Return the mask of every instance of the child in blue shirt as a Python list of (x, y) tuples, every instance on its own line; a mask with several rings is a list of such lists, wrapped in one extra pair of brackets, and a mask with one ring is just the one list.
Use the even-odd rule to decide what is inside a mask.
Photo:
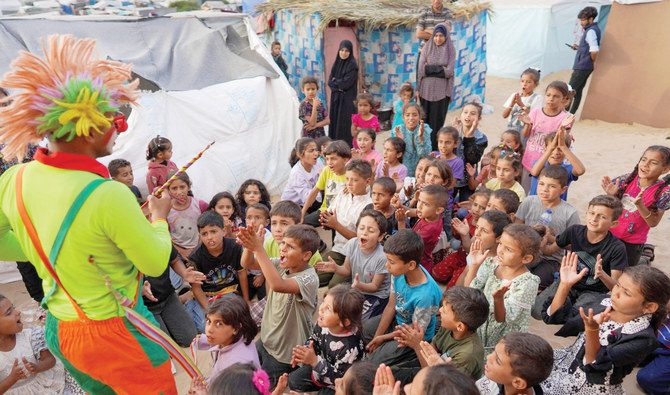
[[(531, 174), (531, 186), (528, 195), (537, 195), (537, 186), (540, 173), (542, 169), (548, 166), (557, 164), (563, 166), (568, 173), (567, 187), (570, 183), (585, 173), (585, 167), (576, 155), (570, 149), (572, 139), (568, 131), (562, 128), (555, 132), (550, 134), (545, 137), (546, 149), (540, 158), (534, 162), (530, 172)], [(567, 201), (567, 188), (560, 196), (561, 200)], [(565, 159), (569, 162), (567, 165)]]
[(424, 340), (430, 342), (435, 334), (436, 315), (439, 308), (442, 292), (438, 285), (429, 274), (419, 263), (423, 253), (423, 241), (420, 235), (413, 230), (402, 229), (387, 239), (384, 245), (384, 251), (387, 257), (387, 268), (392, 277), (391, 291), (388, 303), (382, 315), (368, 320), (364, 326), (364, 338), (368, 343), (367, 348), (370, 361), (377, 364), (395, 365), (415, 358), (414, 351), (409, 347), (399, 347), (399, 343), (393, 338), (396, 327), (404, 324), (411, 325), (416, 322), (418, 326), (425, 329)]
[(404, 125), (403, 114), (403, 108), (405, 104), (410, 103), (416, 103), (413, 99), (414, 95), (414, 89), (412, 83), (408, 81), (402, 84), (398, 92), (399, 98), (394, 104), (394, 116), (393, 120), (392, 129), (395, 129), (396, 126)]

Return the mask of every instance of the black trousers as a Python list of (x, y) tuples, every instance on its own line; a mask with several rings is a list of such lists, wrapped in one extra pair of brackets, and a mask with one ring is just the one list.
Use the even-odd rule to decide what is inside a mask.
[(592, 72), (592, 70), (573, 70), (570, 80), (569, 84), (575, 91), (575, 95), (571, 104), (569, 112), (575, 114), (579, 107), (581, 100), (583, 90), (586, 84), (588, 78)]
[(17, 262), (17, 267), (21, 275), (23, 281), (29, 294), (33, 299), (39, 303), (41, 302), (45, 295), (42, 286), (42, 281), (31, 262)]
[(438, 149), (437, 144), (437, 134), (444, 124), (448, 108), (450, 101), (450, 97), (445, 97), (444, 99), (437, 101), (429, 101), (421, 97), (421, 105), (425, 112), (426, 116), (426, 121), (430, 126), (432, 130), (430, 137), (432, 149), (432, 151), (436, 151)]

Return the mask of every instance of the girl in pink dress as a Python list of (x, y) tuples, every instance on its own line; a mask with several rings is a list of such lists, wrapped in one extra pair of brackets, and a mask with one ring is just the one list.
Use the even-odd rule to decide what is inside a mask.
[(352, 150), (352, 159), (358, 158), (368, 160), (371, 164), (373, 169), (376, 169), (376, 166), (383, 162), (383, 155), (374, 149), (376, 138), (376, 134), (373, 129), (365, 128), (360, 128), (357, 133), (354, 141), (356, 141), (359, 148)]
[(353, 139), (353, 147), (359, 149), (356, 139), (359, 129), (364, 128), (372, 129), (376, 133), (380, 133), (380, 125), (377, 116), (376, 116), (370, 112), (374, 106), (374, 100), (371, 94), (363, 93), (358, 95), (355, 103), (359, 112), (352, 115), (352, 121), (351, 132)]

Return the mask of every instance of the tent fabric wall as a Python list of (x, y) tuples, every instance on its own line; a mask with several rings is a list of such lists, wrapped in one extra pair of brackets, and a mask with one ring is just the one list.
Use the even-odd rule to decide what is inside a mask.
[(573, 0), (551, 0), (541, 1), (519, 0), (515, 1), (491, 0), (494, 13), (487, 27), (487, 56), (488, 74), (495, 77), (518, 78), (522, 71), (529, 67), (539, 68), (544, 75), (567, 69), (571, 69), (574, 61), (575, 51), (564, 45), (577, 42), (583, 32), (576, 16), (585, 6), (593, 6), (599, 10), (598, 24), (603, 29), (609, 9), (601, 10), (602, 6), (609, 7), (610, 0), (577, 1)]
[[(414, 28), (400, 28), (367, 30), (359, 28), (357, 33), (360, 50), (359, 68), (363, 74), (363, 84), (382, 105), (392, 105), (401, 84), (406, 81), (416, 82), (416, 60), (419, 44)], [(313, 75), (321, 81), (320, 94), (323, 94), (325, 72), (323, 36), (317, 33), (317, 28), (320, 21), (318, 14), (305, 15), (289, 9), (285, 9), (275, 12), (275, 27), (270, 33), (262, 36), (268, 45), (275, 40), (282, 43), (282, 49), (289, 68), (289, 82), (301, 96), (299, 82), (304, 75)], [(450, 108), (457, 108), (463, 105), (470, 96), (477, 95), (484, 101), (485, 89), (487, 39), (486, 34), (486, 10), (480, 14), (454, 20), (451, 36), (457, 51), (455, 86)]]
[(607, 29), (604, 34), (595, 69), (592, 75), (588, 94), (585, 98), (582, 113), (582, 119), (597, 119), (614, 123), (629, 123), (634, 122), (658, 128), (670, 128), (670, 112), (666, 109), (670, 99), (670, 86), (666, 67), (670, 62), (670, 53), (666, 46), (667, 37), (670, 37), (670, 26), (667, 22), (670, 18), (670, 1), (654, 2), (655, 3), (625, 5), (617, 3), (612, 5)]

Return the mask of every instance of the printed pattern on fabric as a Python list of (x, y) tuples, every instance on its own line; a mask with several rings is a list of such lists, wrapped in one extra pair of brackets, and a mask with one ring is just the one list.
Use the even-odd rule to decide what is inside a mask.
[(315, 325), (313, 333), (307, 340), (305, 344), (308, 345), (312, 342), (318, 360), (317, 364), (312, 370), (312, 378), (316, 383), (330, 388), (335, 390), (335, 379), (343, 377), (347, 369), (354, 363), (362, 359), (365, 355), (365, 346), (362, 335), (356, 331), (343, 335), (333, 335), (328, 328), (322, 328), (318, 325)]

